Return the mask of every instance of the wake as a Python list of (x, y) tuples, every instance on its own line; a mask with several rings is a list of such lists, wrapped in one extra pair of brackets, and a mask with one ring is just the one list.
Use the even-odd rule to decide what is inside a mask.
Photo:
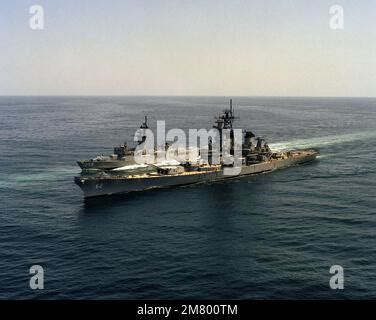
[(376, 131), (363, 131), (365, 132), (351, 133), (353, 134), (334, 135), (321, 137), (302, 139), (298, 139), (282, 142), (269, 144), (270, 148), (274, 150), (278, 150), (283, 151), (283, 150), (300, 148), (304, 149), (305, 148), (319, 148), (325, 146), (329, 146), (347, 143), (349, 142), (365, 140), (369, 140), (376, 137)]
[(27, 172), (21, 173), (14, 173), (1, 176), (0, 183), (0, 188), (11, 188), (19, 186), (25, 186), (38, 185), (42, 183), (51, 182), (60, 182), (71, 178), (75, 174), (79, 173), (79, 169), (72, 167), (52, 167), (45, 170), (39, 171), (35, 171), (28, 173)]

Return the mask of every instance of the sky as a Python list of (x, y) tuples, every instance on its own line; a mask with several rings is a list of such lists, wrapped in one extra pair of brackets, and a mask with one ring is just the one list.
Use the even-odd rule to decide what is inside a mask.
[[(151, 0), (1, 0), (0, 5), (0, 95), (165, 95), (240, 96), (353, 96), (376, 97), (376, 1), (372, 0)], [(35, 4), (41, 5), (44, 10), (44, 30), (32, 30), (29, 25), (30, 18), (29, 7)], [(337, 3), (344, 8), (344, 29), (333, 30), (329, 26), (330, 15), (329, 8)]]

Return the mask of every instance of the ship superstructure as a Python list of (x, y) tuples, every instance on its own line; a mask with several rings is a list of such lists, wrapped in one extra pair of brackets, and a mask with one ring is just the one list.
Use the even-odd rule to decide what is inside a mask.
[[(81, 160), (77, 161), (77, 163), (83, 171), (103, 171), (110, 170), (118, 168), (129, 165), (135, 165), (134, 156), (135, 148), (130, 148), (125, 141), (122, 145), (114, 147), (112, 155), (105, 156), (103, 155), (99, 155), (94, 158), (87, 160)], [(148, 127), (147, 120), (147, 116), (145, 116), (144, 121), (140, 127), (140, 134), (137, 141), (138, 145), (144, 142), (146, 138), (145, 131)]]

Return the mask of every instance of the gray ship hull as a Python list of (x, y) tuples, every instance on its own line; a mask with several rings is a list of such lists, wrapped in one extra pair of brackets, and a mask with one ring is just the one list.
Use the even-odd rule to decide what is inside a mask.
[(307, 152), (302, 155), (283, 159), (273, 160), (245, 166), (243, 164), (240, 174), (235, 176), (225, 175), (222, 169), (216, 171), (183, 175), (162, 175), (158, 176), (128, 177), (101, 177), (93, 178), (75, 177), (75, 183), (83, 190), (85, 198), (100, 196), (126, 193), (136, 191), (141, 191), (151, 189), (163, 188), (202, 183), (207, 183), (246, 176), (264, 173), (311, 161), (315, 159), (318, 154), (317, 152)]

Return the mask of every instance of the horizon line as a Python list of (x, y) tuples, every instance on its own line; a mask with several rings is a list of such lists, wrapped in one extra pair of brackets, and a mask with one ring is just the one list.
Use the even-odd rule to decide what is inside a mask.
[(4, 95), (0, 94), (0, 97), (185, 97), (200, 98), (198, 97), (207, 98), (216, 98), (214, 97), (223, 98), (229, 98), (233, 97), (244, 98), (365, 98), (371, 99), (376, 98), (376, 96), (309, 96), (303, 95), (299, 96), (287, 95), (182, 95), (152, 94), (131, 94), (127, 95), (117, 94), (112, 95), (106, 94), (101, 95), (89, 94), (78, 95), (76, 94), (43, 94), (39, 95), (33, 94), (28, 94)]

